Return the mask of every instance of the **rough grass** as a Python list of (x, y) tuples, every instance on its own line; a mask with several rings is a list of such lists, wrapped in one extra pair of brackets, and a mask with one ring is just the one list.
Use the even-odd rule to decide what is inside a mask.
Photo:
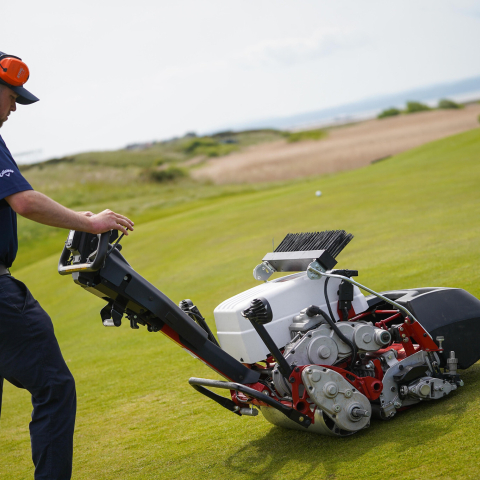
[(294, 132), (289, 132), (285, 133), (285, 137), (288, 143), (292, 143), (301, 141), (312, 140), (320, 140), (324, 138), (328, 135), (327, 131), (323, 129), (313, 129), (311, 130), (306, 130)]
[[(414, 407), (388, 423), (374, 422), (371, 428), (344, 440), (276, 428), (261, 418), (238, 418), (194, 391), (186, 382), (190, 376), (215, 378), (214, 373), (161, 335), (127, 328), (104, 329), (98, 315), (103, 303), (56, 273), (56, 264), (63, 242), (59, 240), (55, 256), (37, 255), (15, 274), (27, 282), (36, 297), (51, 314), (62, 350), (77, 381), (79, 404), (75, 442), (74, 479), (256, 479), (260, 480), (335, 479), (477, 479), (480, 475), (480, 415), (478, 407), (480, 367), (476, 365), (464, 373), (465, 386), (443, 400)], [(461, 287), (480, 297), (477, 269), (480, 253), (478, 216), (480, 212), (480, 130), (476, 130), (424, 146), (356, 171), (253, 190), (212, 193), (201, 198), (192, 196), (170, 206), (142, 210), (135, 233), (124, 241), (124, 253), (132, 266), (176, 301), (191, 297), (213, 327), (212, 310), (222, 300), (256, 284), (251, 271), (266, 252), (288, 232), (343, 228), (357, 236), (340, 257), (339, 266), (360, 269), (359, 281), (377, 290), (437, 285)], [(3, 480), (32, 478), (27, 425), (31, 408), (27, 393), (6, 384), (0, 434), (0, 476)], [(139, 193), (122, 204), (147, 202), (152, 192)], [(25, 248), (18, 261), (25, 265)], [(38, 241), (25, 242), (35, 250)], [(314, 196), (317, 189), (322, 189), (322, 197)]]

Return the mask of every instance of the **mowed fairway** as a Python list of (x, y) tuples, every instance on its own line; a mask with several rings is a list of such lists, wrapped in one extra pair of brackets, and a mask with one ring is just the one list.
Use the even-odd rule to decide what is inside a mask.
[[(370, 428), (346, 439), (338, 439), (273, 427), (260, 416), (239, 418), (194, 391), (187, 383), (190, 376), (217, 378), (213, 372), (158, 333), (130, 329), (125, 321), (121, 328), (103, 328), (98, 314), (104, 303), (55, 272), (62, 244), (58, 244), (58, 254), (38, 261), (14, 273), (27, 284), (52, 317), (62, 351), (77, 381), (78, 407), (73, 478), (87, 480), (116, 479), (285, 479), (478, 479), (480, 475), (480, 367), (476, 365), (464, 373), (465, 386), (443, 400), (417, 406), (388, 422), (374, 421)], [(345, 229), (356, 236), (339, 258), (339, 266), (360, 270), (359, 281), (377, 290), (426, 286), (462, 287), (480, 298), (480, 129), (432, 143), (361, 169), (332, 176), (304, 180), (193, 204), (190, 209), (136, 226), (135, 233), (122, 241), (128, 262), (176, 302), (190, 297), (213, 327), (213, 308), (224, 299), (256, 285), (251, 270), (271, 248), (289, 232)], [(1, 480), (32, 478), (28, 430), (31, 407), (28, 393), (6, 384), (0, 429), (0, 476)], [(315, 190), (322, 190), (322, 197), (315, 197)]]

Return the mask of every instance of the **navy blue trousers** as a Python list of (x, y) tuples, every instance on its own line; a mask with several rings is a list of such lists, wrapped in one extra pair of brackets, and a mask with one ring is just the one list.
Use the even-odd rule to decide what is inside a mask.
[[(74, 380), (64, 360), (55, 336), (51, 319), (34, 298), (24, 284), (9, 275), (0, 276), (0, 376), (16, 386), (27, 389), (31, 394), (33, 409), (30, 430), (32, 457), (35, 467), (35, 480), (67, 480), (71, 478), (73, 449), (73, 438), (76, 408), (76, 396)], [(1, 404), (2, 381), (0, 381), (0, 412)]]

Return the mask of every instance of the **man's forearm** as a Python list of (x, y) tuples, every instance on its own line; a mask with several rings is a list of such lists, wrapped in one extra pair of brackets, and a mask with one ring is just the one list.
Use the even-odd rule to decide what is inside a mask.
[(65, 207), (43, 194), (32, 190), (28, 190), (11, 195), (5, 198), (15, 212), (33, 221), (55, 227), (88, 232), (96, 234), (105, 232), (112, 229), (117, 229), (128, 235), (128, 230), (133, 230), (133, 223), (127, 217), (108, 210), (106, 210), (96, 215), (91, 212), (77, 212)]
[(27, 218), (34, 221), (51, 226), (82, 231), (88, 231), (90, 226), (88, 217), (63, 206), (40, 192), (30, 191), (21, 192), (21, 195), (17, 194), (7, 198), (7, 200), (14, 211)]

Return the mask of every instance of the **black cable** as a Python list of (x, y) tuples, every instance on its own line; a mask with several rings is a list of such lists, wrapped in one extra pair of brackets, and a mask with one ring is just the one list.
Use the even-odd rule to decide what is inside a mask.
[(196, 313), (191, 310), (185, 313), (187, 313), (191, 314), (196, 317), (197, 320), (196, 323), (199, 324), (202, 329), (206, 331), (207, 334), (210, 341), (220, 348), (221, 348), (219, 343), (213, 333), (208, 326), (204, 317), (199, 314)]
[(330, 316), (330, 317), (335, 323), (335, 318), (332, 311), (328, 296), (328, 292), (327, 288), (330, 277), (327, 277), (324, 283), (324, 294), (326, 301), (327, 306)]

